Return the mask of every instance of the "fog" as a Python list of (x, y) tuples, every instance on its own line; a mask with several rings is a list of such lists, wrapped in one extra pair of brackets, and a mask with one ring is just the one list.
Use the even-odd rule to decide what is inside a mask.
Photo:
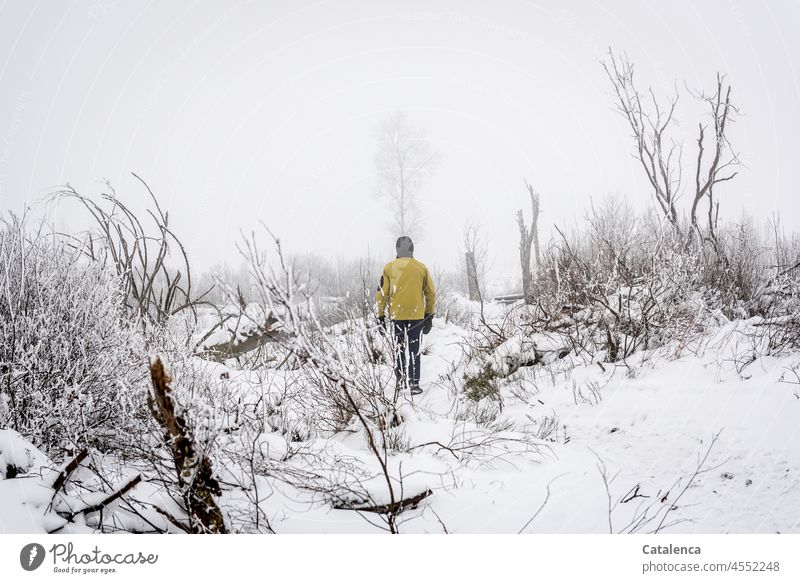
[[(417, 256), (431, 266), (454, 267), (464, 221), (479, 219), (488, 230), (493, 278), (516, 274), (518, 236), (513, 212), (528, 207), (525, 179), (542, 194), (542, 231), (581, 219), (590, 199), (619, 194), (641, 208), (651, 203), (647, 180), (634, 158), (629, 129), (613, 110), (614, 100), (600, 62), (610, 46), (632, 58), (640, 83), (666, 96), (677, 87), (681, 93), (674, 136), (683, 139), (688, 166), (702, 113), (684, 87), (712, 92), (717, 71), (726, 74), (742, 114), (729, 134), (743, 164), (738, 177), (715, 191), (724, 217), (734, 219), (746, 211), (762, 221), (778, 210), (789, 229), (797, 225), (798, 194), (793, 172), (800, 153), (800, 80), (793, 61), (800, 52), (800, 6), (793, 2), (572, 2), (567, 9), (558, 3), (403, 2), (246, 2), (142, 3), (94, 0), (72, 2), (4, 3), (0, 8), (0, 208), (19, 212), (27, 205), (37, 205), (56, 186), (68, 182), (84, 192), (100, 191), (108, 178), (122, 199), (141, 206), (146, 194), (130, 173), (138, 173), (160, 197), (198, 270), (223, 262), (237, 263), (235, 241), (263, 220), (292, 252), (314, 252), (329, 257), (393, 257), (390, 207), (375, 196), (376, 129), (389, 113), (402, 108), (413, 124), (424, 129), (441, 162), (419, 193), (425, 228), (417, 239)], [(75, 207), (61, 205), (50, 212), (60, 227), (80, 225)]]

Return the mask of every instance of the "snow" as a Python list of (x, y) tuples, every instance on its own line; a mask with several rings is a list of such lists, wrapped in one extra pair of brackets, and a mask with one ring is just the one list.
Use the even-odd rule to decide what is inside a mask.
[(46, 487), (38, 476), (50, 463), (45, 455), (15, 431), (3, 428), (0, 432), (0, 499), (2, 503), (2, 512), (0, 512), (0, 533), (30, 533), (43, 532), (49, 524), (41, 507), (49, 502), (48, 492), (52, 496), (52, 489)]
[(2, 512), (0, 512), (0, 533), (10, 533), (20, 534), (47, 532), (52, 523), (43, 508), (49, 501), (53, 491), (34, 478), (19, 478), (15, 479), (0, 480), (0, 500), (2, 500)]
[[(427, 483), (436, 493), (417, 510), (405, 513), (402, 532), (442, 532), (442, 522), (449, 532), (518, 532), (543, 504), (550, 484), (550, 498), (524, 532), (587, 533), (621, 532), (645, 506), (672, 489), (670, 501), (683, 488), (718, 431), (719, 436), (701, 473), (693, 481), (664, 521), (666, 532), (727, 533), (798, 532), (800, 521), (795, 502), (799, 492), (800, 444), (797, 387), (780, 381), (790, 366), (800, 363), (799, 355), (781, 357), (759, 356), (742, 376), (727, 357), (736, 352), (752, 323), (734, 322), (706, 339), (700, 356), (688, 354), (671, 360), (644, 353), (629, 361), (630, 369), (621, 365), (578, 365), (569, 379), (536, 378), (538, 390), (528, 403), (507, 401), (501, 418), (532, 425), (531, 419), (558, 418), (557, 438), (538, 451), (487, 452), (484, 464), (461, 463), (435, 446), (425, 446), (403, 460), (406, 468), (439, 477)], [(456, 405), (440, 378), (460, 355), (458, 343), (464, 332), (454, 325), (442, 326), (439, 321), (425, 341), (428, 353), (423, 358), (422, 385), (426, 392), (410, 406), (403, 428), (411, 446), (437, 441), (447, 445), (465, 427), (451, 416)], [(279, 532), (359, 532), (375, 530), (366, 521), (323, 505), (303, 512), (286, 512), (286, 500), (277, 496), (264, 504), (274, 515), (273, 528)], [(575, 399), (575, 385), (584, 386), (594, 382), (601, 398), (595, 405)], [(614, 508), (609, 526), (609, 497), (598, 465), (605, 464), (612, 503), (633, 491), (639, 496)], [(433, 455), (446, 470), (425, 467)], [(660, 522), (659, 516), (640, 532), (652, 531)]]
[[(637, 353), (625, 363), (567, 362), (503, 369), (511, 375), (499, 381), (503, 409), (495, 403), (469, 403), (454, 390), (450, 380), (464, 373), (463, 351), (467, 330), (436, 318), (432, 332), (423, 339), (422, 396), (404, 396), (398, 410), (403, 423), (387, 432), (401, 445), (387, 457), (387, 469), (397, 498), (432, 490), (433, 494), (399, 516), (400, 532), (563, 533), (650, 532), (659, 527), (669, 533), (767, 533), (800, 531), (796, 501), (800, 490), (800, 386), (792, 370), (800, 365), (800, 353), (770, 355), (765, 344), (752, 338), (760, 320), (719, 321), (719, 327), (689, 342)], [(251, 529), (239, 515), (247, 513), (257, 490), (259, 509), (278, 533), (344, 533), (385, 531), (380, 515), (333, 508), (340, 505), (387, 504), (391, 499), (382, 470), (367, 445), (363, 428), (356, 422), (339, 434), (313, 435), (285, 391), (300, 379), (290, 370), (239, 370), (198, 360), (197, 365), (210, 375), (228, 378), (233, 395), (247, 403), (270, 402), (269, 430), (250, 443), (264, 467), (258, 471), (226, 465), (219, 467), (225, 482), (243, 484), (242, 488), (225, 487), (221, 503), (235, 531)], [(20, 469), (18, 477), (0, 480), (0, 532), (39, 533), (63, 527), (59, 532), (89, 532), (98, 526), (92, 515), (70, 524), (46, 508), (54, 495), (45, 472), (56, 465), (14, 431), (2, 430), (0, 434), (0, 478), (13, 466)], [(545, 339), (514, 336), (500, 346), (493, 358), (505, 363), (514, 355), (533, 356), (533, 348), (553, 350)], [(273, 470), (286, 467), (325, 480), (344, 480), (338, 493), (324, 493), (281, 478)], [(156, 484), (145, 481), (134, 489), (137, 499), (178, 511)], [(142, 520), (129, 514), (120, 519), (121, 527), (145, 529)], [(487, 407), (486, 421), (475, 421), (475, 407)], [(700, 473), (690, 480), (706, 452)], [(82, 496), (82, 503), (103, 497)]]
[(35, 467), (47, 464), (47, 457), (33, 445), (28, 442), (16, 431), (9, 429), (0, 429), (0, 476), (7, 477), (11, 473), (26, 473)]

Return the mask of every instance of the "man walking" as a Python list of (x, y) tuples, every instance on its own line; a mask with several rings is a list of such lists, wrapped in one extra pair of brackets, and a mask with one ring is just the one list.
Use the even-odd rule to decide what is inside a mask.
[(376, 293), (377, 314), (380, 330), (384, 332), (387, 309), (393, 327), (396, 350), (395, 373), (399, 387), (408, 387), (412, 395), (419, 395), (422, 391), (419, 386), (420, 372), (420, 354), (421, 334), (431, 332), (435, 302), (435, 288), (427, 268), (424, 264), (413, 258), (414, 245), (409, 236), (400, 236), (396, 242), (396, 259), (385, 265)]

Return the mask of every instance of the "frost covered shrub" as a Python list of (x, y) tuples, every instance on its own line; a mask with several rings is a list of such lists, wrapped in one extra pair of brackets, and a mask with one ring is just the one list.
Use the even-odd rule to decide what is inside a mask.
[(800, 348), (800, 280), (794, 270), (776, 277), (761, 288), (755, 302), (756, 306), (763, 318), (759, 323), (759, 327), (767, 341), (768, 353), (775, 354), (785, 349)]
[[(364, 322), (356, 322), (353, 329), (338, 337), (327, 336), (324, 331), (316, 330), (303, 337), (304, 349), (316, 347), (320, 354), (327, 354), (328, 361), (322, 363), (321, 359), (309, 358), (300, 365), (300, 377), (308, 392), (305, 402), (306, 414), (313, 426), (322, 431), (341, 431), (359, 418), (359, 413), (365, 418), (381, 427), (388, 427), (398, 422), (397, 404), (400, 390), (396, 387), (390, 364), (394, 347), (392, 338), (369, 340), (368, 325)], [(373, 353), (380, 350), (381, 359), (374, 359)]]
[(470, 300), (459, 292), (451, 292), (447, 287), (440, 293), (437, 289), (437, 314), (447, 323), (451, 322), (463, 328), (468, 329), (473, 328), (480, 317), (481, 309), (481, 304), (477, 301)]
[(649, 258), (638, 257), (635, 264), (616, 264), (593, 243), (577, 239), (550, 250), (547, 255), (546, 269), (540, 282), (539, 310), (531, 313), (525, 328), (531, 337), (543, 332), (560, 337), (562, 346), (571, 348), (579, 355), (593, 357), (597, 355), (608, 361), (622, 360), (639, 350), (652, 348), (683, 337), (694, 331), (708, 313), (709, 300), (713, 294), (702, 282), (702, 270), (698, 255), (684, 250), (671, 242), (654, 248)]
[(380, 431), (401, 422), (397, 407), (401, 389), (392, 381), (391, 364), (394, 338), (389, 334), (378, 335), (372, 316), (352, 320), (347, 325), (325, 326), (320, 320), (304, 283), (296, 277), (292, 266), (284, 260), (279, 241), (275, 240), (277, 260), (281, 270), (268, 266), (266, 253), (260, 251), (255, 239), (247, 240), (243, 254), (250, 267), (259, 302), (270, 307), (279, 323), (281, 334), (278, 340), (293, 357), (287, 364), (307, 391), (298, 402), (313, 432), (338, 432), (360, 423), (369, 437), (375, 427)]
[(753, 224), (752, 219), (744, 217), (740, 223), (722, 228), (716, 235), (715, 247), (707, 249), (700, 267), (704, 284), (708, 287), (717, 290), (719, 297), (719, 307), (728, 318), (744, 318), (761, 314), (757, 300), (759, 291), (774, 273), (770, 263), (775, 260), (768, 257), (768, 244)]
[(608, 199), (588, 213), (583, 225), (560, 235), (548, 248), (538, 280), (540, 313), (530, 322), (533, 332), (544, 330), (557, 331), (582, 355), (600, 355), (608, 361), (623, 360), (638, 351), (659, 347), (674, 341), (681, 345), (725, 316), (744, 316), (752, 313), (751, 304), (763, 279), (761, 252), (757, 234), (749, 222), (720, 230), (714, 246), (710, 241), (701, 248), (688, 244), (685, 238), (668, 226), (659, 223), (652, 214), (634, 215), (630, 208), (618, 200)]
[(667, 250), (654, 258), (651, 270), (643, 276), (638, 284), (630, 288), (620, 290), (609, 299), (611, 317), (606, 316), (607, 328), (617, 335), (616, 344), (609, 345), (610, 361), (627, 357), (637, 350), (659, 347), (674, 340), (683, 341), (691, 337), (694, 333), (702, 331), (714, 304), (715, 292), (704, 287), (701, 280), (700, 259), (695, 253)]
[(139, 401), (146, 369), (139, 335), (125, 320), (121, 292), (116, 277), (100, 266), (82, 258), (81, 251), (68, 245), (61, 239), (42, 230), (28, 231), (25, 222), (13, 217), (0, 222), (0, 347), (0, 425), (13, 428), (39, 447), (51, 452), (89, 445), (105, 450), (118, 447), (120, 435), (130, 435), (141, 422), (143, 414)]
[(538, 304), (546, 314), (553, 314), (565, 306), (589, 306), (597, 299), (631, 284), (648, 271), (652, 255), (662, 248), (675, 244), (651, 214), (635, 215), (632, 209), (623, 199), (609, 197), (597, 204), (592, 204), (582, 223), (569, 230), (559, 230), (559, 237), (549, 243), (544, 252), (536, 283)]

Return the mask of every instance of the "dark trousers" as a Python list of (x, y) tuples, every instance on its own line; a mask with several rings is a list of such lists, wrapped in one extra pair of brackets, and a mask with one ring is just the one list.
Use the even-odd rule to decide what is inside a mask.
[(420, 377), (420, 349), (422, 330), (424, 320), (394, 320), (393, 324), (395, 341), (395, 372), (398, 382), (410, 386), (418, 386)]

